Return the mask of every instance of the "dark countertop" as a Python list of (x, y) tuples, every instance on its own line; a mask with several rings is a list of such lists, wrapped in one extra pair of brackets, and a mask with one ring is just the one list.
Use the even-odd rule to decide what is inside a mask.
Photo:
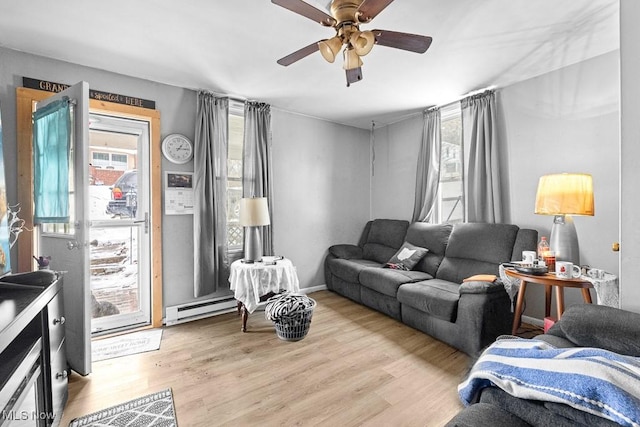
[(0, 283), (0, 353), (4, 351), (11, 343), (46, 306), (61, 288), (61, 282), (54, 273), (42, 274), (34, 272), (30, 273), (5, 276)]

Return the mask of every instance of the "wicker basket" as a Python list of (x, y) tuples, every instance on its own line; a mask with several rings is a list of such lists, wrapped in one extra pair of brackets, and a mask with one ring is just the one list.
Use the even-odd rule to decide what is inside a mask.
[(275, 322), (274, 322), (277, 335), (280, 339), (287, 341), (298, 341), (303, 339), (307, 334), (309, 330), (313, 312), (316, 304), (315, 300), (308, 298), (313, 302), (311, 306), (290, 316), (284, 317)]

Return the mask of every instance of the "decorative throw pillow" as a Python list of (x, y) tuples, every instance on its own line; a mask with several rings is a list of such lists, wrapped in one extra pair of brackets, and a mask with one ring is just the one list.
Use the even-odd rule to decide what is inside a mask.
[(428, 249), (412, 245), (412, 244), (405, 242), (396, 253), (385, 265), (386, 268), (389, 268), (408, 271), (413, 269), (414, 266), (428, 253)]

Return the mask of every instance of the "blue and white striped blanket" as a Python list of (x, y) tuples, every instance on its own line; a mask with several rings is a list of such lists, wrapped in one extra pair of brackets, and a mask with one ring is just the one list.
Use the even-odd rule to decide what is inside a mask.
[(472, 369), (467, 379), (458, 386), (458, 391), (463, 404), (469, 405), (477, 401), (480, 390), (486, 387), (495, 386), (518, 398), (555, 402), (569, 405), (573, 408), (606, 418), (624, 426), (640, 426), (640, 358), (627, 356), (596, 348), (556, 348), (540, 340), (515, 338), (498, 340), (485, 350)]

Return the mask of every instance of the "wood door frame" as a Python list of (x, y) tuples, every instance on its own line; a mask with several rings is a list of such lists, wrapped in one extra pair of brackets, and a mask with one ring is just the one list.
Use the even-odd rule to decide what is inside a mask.
[[(151, 311), (151, 323), (153, 327), (161, 327), (163, 303), (162, 292), (162, 211), (161, 202), (162, 188), (160, 134), (160, 112), (156, 110), (90, 99), (89, 107), (90, 113), (94, 113), (135, 119), (148, 122), (150, 127), (150, 214), (151, 224), (150, 247)], [(16, 91), (17, 131), (17, 172), (18, 202), (21, 209), (19, 217), (25, 221), (25, 226), (17, 242), (18, 262), (18, 272), (32, 271), (36, 269), (33, 257), (36, 245), (33, 230), (33, 156), (32, 133), (32, 114), (35, 103), (53, 95), (54, 93), (33, 89), (18, 87)]]

